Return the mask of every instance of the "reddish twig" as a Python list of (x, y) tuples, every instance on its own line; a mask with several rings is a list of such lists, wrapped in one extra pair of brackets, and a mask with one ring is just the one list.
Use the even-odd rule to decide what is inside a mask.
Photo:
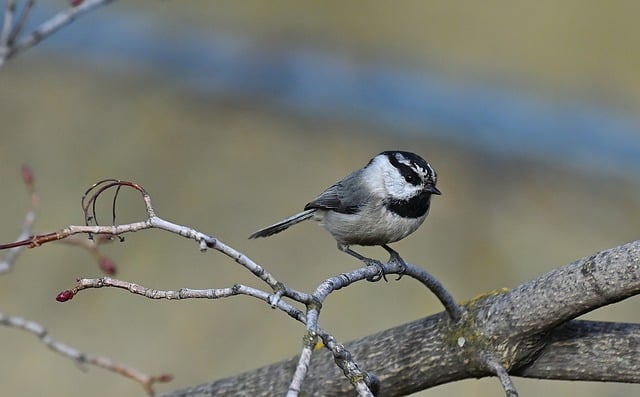
[[(54, 232), (30, 236), (21, 240), (12, 243), (0, 245), (0, 250), (21, 247), (35, 248), (49, 242), (63, 240), (78, 234), (115, 236), (119, 236), (123, 234), (153, 228), (164, 230), (195, 241), (199, 244), (200, 250), (205, 251), (210, 247), (229, 257), (247, 269), (272, 288), (276, 297), (294, 295), (303, 300), (309, 296), (286, 288), (261, 266), (245, 255), (215, 238), (191, 228), (167, 221), (157, 216), (149, 195), (143, 187), (133, 182), (111, 179), (107, 179), (92, 185), (84, 194), (81, 202), (85, 220), (85, 225), (72, 225)], [(147, 220), (119, 225), (89, 225), (96, 222), (95, 203), (102, 194), (111, 189), (116, 189), (116, 194), (124, 187), (132, 188), (141, 194), (146, 210)], [(115, 194), (112, 205), (114, 209), (119, 196)]]
[[(30, 207), (25, 216), (21, 232), (17, 239), (17, 242), (3, 245), (0, 248), (8, 250), (4, 260), (0, 261), (0, 274), (5, 273), (10, 271), (17, 260), (20, 253), (24, 248), (31, 247), (27, 242), (31, 241), (35, 244), (41, 244), (45, 241), (54, 241), (52, 234), (43, 235), (35, 239), (31, 236), (36, 217), (40, 207), (40, 197), (35, 188), (35, 178), (33, 170), (26, 164), (21, 167), (21, 173), (23, 182), (30, 196)], [(95, 258), (100, 268), (107, 274), (112, 275), (116, 273), (116, 264), (109, 258), (101, 253), (99, 249), (100, 245), (111, 240), (111, 236), (107, 235), (101, 235), (98, 239), (90, 240), (77, 238), (72, 238), (61, 240), (60, 242), (81, 247), (90, 252)]]

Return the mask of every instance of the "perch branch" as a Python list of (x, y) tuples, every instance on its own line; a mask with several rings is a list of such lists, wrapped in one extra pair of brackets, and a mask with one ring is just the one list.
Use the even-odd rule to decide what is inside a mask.
[[(380, 269), (372, 266), (368, 266), (330, 278), (321, 283), (313, 294), (313, 301), (307, 305), (307, 338), (311, 340), (317, 329), (317, 323), (323, 303), (330, 294), (355, 282), (365, 280), (370, 280), (377, 275)], [(445, 289), (443, 285), (426, 271), (414, 265), (406, 263), (400, 264), (390, 260), (387, 264), (381, 264), (384, 274), (400, 274), (414, 278), (430, 289), (440, 300), (453, 322), (458, 323), (462, 318), (464, 311), (462, 307), (457, 304), (451, 294)], [(310, 364), (313, 347), (313, 343), (304, 343), (292, 381), (289, 387), (289, 397), (295, 397), (300, 390), (302, 382), (305, 378)], [(364, 373), (358, 368), (352, 368), (349, 372), (344, 374), (351, 380), (356, 390), (362, 390), (362, 396), (371, 394), (365, 381), (372, 379), (375, 375)]]
[[(571, 320), (584, 313), (640, 293), (640, 240), (603, 251), (552, 271), (507, 292), (486, 295), (465, 304), (466, 313), (461, 324), (452, 324), (447, 314), (443, 312), (348, 343), (345, 347), (359, 364), (378, 377), (381, 385), (379, 395), (396, 396), (411, 394), (440, 384), (468, 378), (491, 376), (501, 372), (498, 367), (489, 368), (484, 358), (488, 355), (510, 375), (550, 379), (610, 381), (640, 383), (640, 357), (637, 353), (640, 342), (640, 324), (628, 324)], [(221, 396), (247, 391), (256, 397), (289, 390), (289, 372), (299, 358), (295, 358), (232, 377), (165, 394), (164, 397)], [(301, 393), (316, 395), (348, 396), (353, 393), (352, 387), (327, 360), (326, 352), (316, 352), (317, 357), (311, 362)], [(507, 392), (512, 388), (507, 381), (505, 388)]]

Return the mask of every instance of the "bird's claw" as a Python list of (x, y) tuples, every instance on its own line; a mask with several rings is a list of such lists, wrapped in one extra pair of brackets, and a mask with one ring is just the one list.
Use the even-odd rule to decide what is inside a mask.
[(407, 266), (406, 263), (400, 256), (397, 252), (393, 252), (395, 253), (391, 255), (389, 262), (393, 262), (397, 265), (399, 269), (398, 272), (398, 276), (396, 279), (396, 281), (401, 279), (404, 274), (405, 274)]
[(379, 261), (371, 259), (368, 259), (366, 262), (367, 266), (374, 266), (378, 268), (378, 270), (377, 274), (367, 278), (366, 280), (370, 282), (376, 282), (382, 280), (380, 279), (384, 279), (385, 282), (389, 282), (386, 276), (383, 264)]
[(402, 258), (399, 253), (394, 250), (387, 245), (383, 245), (383, 248), (390, 254), (389, 263), (395, 263), (399, 268), (398, 272), (398, 276), (396, 279), (396, 281), (401, 279), (404, 274), (405, 274), (407, 266), (406, 262)]

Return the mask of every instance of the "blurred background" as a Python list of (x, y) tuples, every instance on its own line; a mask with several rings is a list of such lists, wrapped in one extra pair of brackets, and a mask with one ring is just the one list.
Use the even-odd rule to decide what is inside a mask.
[[(259, 262), (283, 282), (304, 291), (312, 291), (323, 279), (360, 265), (337, 250), (331, 237), (311, 222), (269, 239), (248, 241), (248, 234), (295, 212), (317, 194), (385, 149), (407, 149), (423, 155), (437, 169), (442, 196), (435, 197), (428, 220), (415, 234), (393, 246), (409, 261), (427, 268), (462, 302), (488, 290), (512, 287), (586, 255), (639, 238), (640, 212), (640, 56), (637, 2), (540, 1), (526, 4), (503, 1), (473, 2), (326, 2), (162, 1), (118, 2), (80, 19), (34, 49), (15, 57), (0, 72), (0, 181), (2, 188), (0, 242), (14, 241), (29, 203), (18, 173), (23, 162), (33, 166), (43, 205), (35, 229), (43, 233), (83, 222), (79, 199), (91, 184), (106, 177), (137, 181), (151, 193), (158, 215), (213, 235)], [(0, 311), (41, 322), (55, 338), (88, 353), (106, 355), (149, 373), (173, 373), (176, 380), (156, 388), (162, 392), (239, 373), (298, 354), (303, 327), (260, 302), (242, 297), (220, 301), (151, 301), (116, 290), (88, 290), (64, 306), (54, 301), (57, 292), (74, 286), (76, 277), (102, 276), (89, 253), (61, 244), (25, 251), (13, 271), (0, 277)], [(145, 231), (103, 248), (119, 265), (118, 277), (158, 289), (227, 287), (237, 282), (261, 286), (236, 263), (214, 252), (200, 253), (194, 243), (160, 231)], [(0, 383), (6, 396), (143, 395), (141, 387), (129, 380), (93, 367), (82, 373), (72, 361), (53, 353), (28, 333), (1, 327)], [(345, 342), (443, 310), (433, 296), (413, 280), (361, 283), (330, 296), (319, 323)], [(639, 393), (636, 385), (514, 379), (522, 396), (625, 396)], [(445, 384), (419, 394), (426, 396), (492, 396), (504, 394), (495, 378)], [(638, 322), (637, 297), (583, 316), (589, 319)], [(125, 194), (119, 206), (120, 222), (138, 220), (145, 214), (135, 194)], [(37, 5), (32, 24), (40, 23), (67, 5), (62, 0)], [(383, 249), (363, 249), (367, 255), (385, 258)]]

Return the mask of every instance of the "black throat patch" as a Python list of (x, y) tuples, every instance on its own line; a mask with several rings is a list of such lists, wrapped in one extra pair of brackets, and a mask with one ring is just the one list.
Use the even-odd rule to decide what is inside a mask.
[(385, 207), (390, 211), (404, 218), (419, 218), (423, 216), (428, 212), (430, 205), (431, 193), (424, 191), (417, 195), (407, 200), (398, 200), (390, 199), (385, 202)]

